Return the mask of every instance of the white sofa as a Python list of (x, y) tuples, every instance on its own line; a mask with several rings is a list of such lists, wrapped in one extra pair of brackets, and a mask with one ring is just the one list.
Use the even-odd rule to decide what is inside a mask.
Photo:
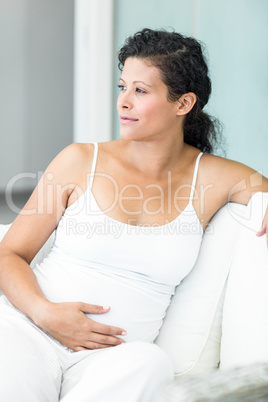
[(168, 353), (174, 364), (176, 376), (205, 374), (216, 368), (226, 369), (253, 364), (259, 362), (268, 362), (268, 254), (265, 236), (257, 237), (268, 202), (268, 193), (256, 193), (252, 198), (247, 206), (232, 203), (228, 204), (215, 215), (205, 233), (198, 259), (193, 269), (178, 287), (167, 312), (165, 319), (156, 343)]
[[(268, 193), (256, 193), (252, 198), (248, 206), (230, 203), (221, 209), (213, 218), (205, 233), (198, 259), (193, 269), (177, 288), (168, 310), (158, 337), (155, 342), (169, 355), (174, 365), (174, 370), (177, 377), (204, 375), (218, 368), (229, 369), (268, 361), (268, 255), (265, 236), (257, 238), (256, 233), (260, 228), (263, 216), (268, 204)], [(47, 254), (53, 241), (53, 234), (31, 263), (32, 267)], [(0, 240), (8, 228), (8, 225), (0, 225)]]

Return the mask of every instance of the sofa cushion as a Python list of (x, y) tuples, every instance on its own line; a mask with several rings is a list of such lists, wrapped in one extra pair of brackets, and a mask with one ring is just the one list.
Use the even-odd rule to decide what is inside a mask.
[(220, 357), (221, 325), (223, 294), (225, 285), (229, 271), (240, 225), (235, 215), (243, 216), (247, 207), (239, 204), (232, 204), (232, 215), (229, 210), (231, 205), (227, 204), (214, 216), (205, 232), (198, 259), (193, 269), (177, 288), (167, 312), (164, 322), (156, 342), (170, 357), (173, 362), (176, 375), (205, 373), (219, 366)]

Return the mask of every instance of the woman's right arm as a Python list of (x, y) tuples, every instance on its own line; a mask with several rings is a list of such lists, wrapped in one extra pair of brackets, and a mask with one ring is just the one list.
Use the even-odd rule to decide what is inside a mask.
[(96, 306), (83, 303), (53, 303), (46, 299), (30, 266), (31, 261), (55, 229), (68, 203), (68, 199), (73, 191), (78, 192), (77, 197), (85, 191), (81, 185), (81, 172), (86, 172), (88, 168), (89, 153), (82, 144), (72, 144), (63, 150), (49, 165), (31, 196), (0, 244), (0, 287), (13, 305), (29, 317), (39, 326), (48, 332), (63, 344), (76, 351), (86, 349), (91, 349), (107, 347), (117, 345), (124, 342), (113, 335), (122, 335), (123, 329), (97, 323), (89, 318), (84, 314), (102, 314), (110, 310), (100, 306)]

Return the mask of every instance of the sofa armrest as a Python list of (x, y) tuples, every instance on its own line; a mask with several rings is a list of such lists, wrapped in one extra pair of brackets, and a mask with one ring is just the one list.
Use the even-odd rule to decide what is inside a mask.
[(238, 240), (232, 260), (224, 304), (223, 313), (221, 352), (221, 369), (227, 369), (238, 366), (253, 364), (259, 362), (268, 361), (268, 253), (266, 243), (266, 236), (258, 237), (256, 235), (261, 226), (261, 223), (268, 204), (268, 193), (256, 193), (252, 198), (246, 209), (246, 215), (242, 216), (236, 216), (240, 224)]
[[(204, 235), (198, 258), (193, 269), (177, 288), (167, 312), (164, 322), (156, 342), (169, 356), (173, 363), (175, 375), (194, 375), (208, 372), (218, 367), (220, 359), (221, 325), (222, 321), (222, 307), (224, 296), (224, 290), (230, 267), (240, 225), (239, 221), (231, 214), (228, 203), (214, 216)], [(233, 210), (239, 216), (243, 216), (246, 210), (246, 206), (238, 204), (232, 204)]]

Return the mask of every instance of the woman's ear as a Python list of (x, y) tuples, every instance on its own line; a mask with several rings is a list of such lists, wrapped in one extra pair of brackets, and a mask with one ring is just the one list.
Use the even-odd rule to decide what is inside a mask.
[(180, 97), (178, 101), (177, 100), (178, 106), (177, 115), (185, 115), (191, 111), (197, 100), (197, 98), (195, 94), (191, 92), (184, 94)]

